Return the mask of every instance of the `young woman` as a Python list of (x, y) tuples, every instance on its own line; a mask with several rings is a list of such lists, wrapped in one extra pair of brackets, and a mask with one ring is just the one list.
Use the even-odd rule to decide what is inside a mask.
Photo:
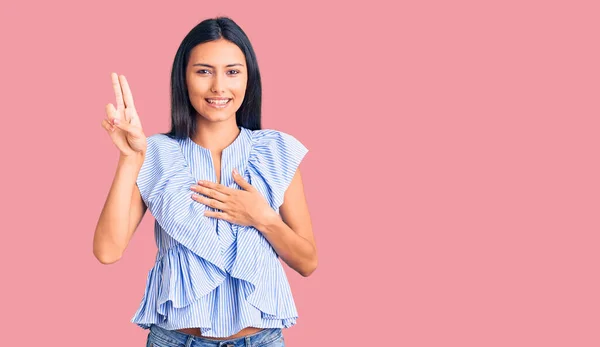
[(171, 77), (171, 131), (146, 138), (125, 76), (111, 75), (117, 106), (109, 104), (102, 125), (120, 151), (117, 171), (95, 231), (94, 254), (104, 264), (114, 263), (120, 259), (148, 208), (156, 220), (154, 233), (158, 250), (155, 264), (148, 274), (144, 296), (132, 322), (149, 331), (147, 346), (284, 346), (282, 329), (294, 325), (298, 316), (290, 288), (279, 258), (304, 277), (309, 276), (317, 266), (317, 252), (300, 172), (298, 166), (308, 150), (291, 135), (275, 130), (261, 129), (261, 81), (255, 53), (244, 31), (228, 17), (204, 20), (191, 30), (181, 43), (174, 60)]

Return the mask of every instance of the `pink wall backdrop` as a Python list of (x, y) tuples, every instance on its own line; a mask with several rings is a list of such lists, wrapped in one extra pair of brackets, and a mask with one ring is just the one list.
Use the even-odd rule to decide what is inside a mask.
[(320, 257), (319, 268), (307, 279), (285, 266), (300, 314), (296, 327), (283, 331), (288, 346), (600, 346), (600, 254), (600, 180), (599, 149), (600, 67), (598, 1), (458, 1), (364, 1), (241, 2), (172, 1), (153, 5), (148, 1), (55, 2), (7, 2), (0, 5), (2, 126), (2, 240), (0, 248), (3, 346), (144, 346), (147, 332), (129, 322), (142, 298), (147, 273), (154, 262), (153, 217), (147, 214), (120, 262), (108, 266), (97, 262), (92, 253), (93, 232), (116, 169), (118, 152), (101, 126), (105, 104), (114, 102), (110, 72), (127, 75), (147, 135), (169, 130), (169, 74), (176, 49), (187, 32), (201, 20), (219, 15), (231, 16), (246, 31), (257, 53), (264, 86), (263, 126), (291, 133), (311, 150), (301, 165)]

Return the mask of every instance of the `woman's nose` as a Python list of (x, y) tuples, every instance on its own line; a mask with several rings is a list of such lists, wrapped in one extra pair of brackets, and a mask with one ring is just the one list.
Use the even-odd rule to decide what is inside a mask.
[(222, 77), (221, 77), (217, 75), (213, 79), (213, 83), (211, 89), (212, 92), (216, 93), (220, 93), (224, 91), (223, 88), (223, 86)]

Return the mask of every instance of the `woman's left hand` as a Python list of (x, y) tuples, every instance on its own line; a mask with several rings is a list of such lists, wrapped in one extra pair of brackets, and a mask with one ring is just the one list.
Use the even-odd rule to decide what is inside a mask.
[(270, 206), (266, 200), (258, 190), (250, 184), (234, 169), (233, 174), (234, 181), (244, 190), (230, 188), (213, 182), (199, 181), (197, 186), (196, 184), (189, 189), (203, 195), (192, 194), (192, 198), (196, 201), (208, 206), (222, 211), (223, 212), (209, 211), (205, 211), (204, 216), (225, 220), (231, 223), (246, 226), (252, 226), (258, 229), (277, 213)]

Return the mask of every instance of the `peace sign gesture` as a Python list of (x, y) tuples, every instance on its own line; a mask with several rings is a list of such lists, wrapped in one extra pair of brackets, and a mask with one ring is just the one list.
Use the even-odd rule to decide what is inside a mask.
[(111, 73), (112, 83), (116, 98), (117, 108), (111, 103), (106, 106), (106, 112), (107, 118), (102, 120), (102, 125), (110, 135), (113, 142), (123, 155), (127, 156), (140, 153), (145, 153), (147, 146), (146, 137), (143, 131), (140, 119), (135, 109), (132, 94), (124, 75), (119, 76), (115, 73)]

